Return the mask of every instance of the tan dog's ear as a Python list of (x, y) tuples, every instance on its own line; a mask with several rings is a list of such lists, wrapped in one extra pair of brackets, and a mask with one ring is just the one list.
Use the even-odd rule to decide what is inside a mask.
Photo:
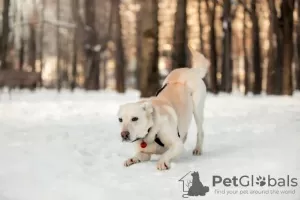
[(151, 102), (147, 101), (142, 104), (142, 108), (148, 113), (146, 114), (150, 114), (153, 113), (154, 110), (152, 105)]

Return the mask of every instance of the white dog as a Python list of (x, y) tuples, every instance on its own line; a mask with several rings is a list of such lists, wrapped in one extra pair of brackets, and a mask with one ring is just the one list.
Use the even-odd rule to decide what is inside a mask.
[(118, 114), (121, 127), (121, 136), (123, 141), (134, 142), (137, 147), (137, 153), (131, 158), (125, 161), (124, 165), (129, 166), (136, 163), (150, 160), (151, 154), (162, 154), (157, 164), (157, 169), (162, 170), (170, 169), (170, 161), (180, 155), (183, 150), (188, 131), (193, 115), (197, 126), (197, 139), (195, 148), (193, 152), (194, 155), (199, 155), (202, 153), (203, 141), (203, 128), (202, 130), (204, 102), (206, 95), (206, 87), (202, 79), (206, 74), (210, 63), (203, 55), (191, 49), (192, 55), (192, 68), (181, 68), (173, 70), (164, 81), (163, 86), (159, 91), (157, 96), (135, 102), (121, 105)]

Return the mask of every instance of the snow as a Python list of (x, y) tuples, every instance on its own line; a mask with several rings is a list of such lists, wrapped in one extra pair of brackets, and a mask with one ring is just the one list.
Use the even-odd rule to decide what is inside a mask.
[[(181, 158), (171, 163), (171, 170), (161, 172), (156, 169), (156, 161), (158, 157), (154, 156), (150, 162), (137, 164), (127, 168), (123, 167), (123, 161), (133, 155), (133, 145), (121, 142), (116, 114), (119, 105), (126, 102), (135, 101), (139, 94), (134, 91), (129, 91), (123, 96), (110, 91), (96, 92), (77, 91), (73, 93), (64, 91), (59, 94), (54, 91), (41, 90), (33, 93), (26, 91), (18, 91), (13, 93), (10, 101), (7, 94), (0, 94), (0, 200), (89, 200), (140, 199), (151, 200), (155, 199), (164, 200), (182, 199), (182, 183), (177, 181), (190, 171), (198, 171), (203, 184), (211, 188), (205, 197), (189, 197), (193, 199), (282, 199), (300, 200), (300, 93), (292, 97), (242, 96), (237, 94), (231, 95), (222, 94), (218, 96), (211, 95), (207, 96), (204, 128), (205, 132), (204, 153), (201, 157), (192, 156), (192, 150), (195, 144), (196, 128), (193, 123), (185, 147), (185, 151)], [(298, 187), (286, 189), (294, 189), (296, 194), (268, 194), (246, 195), (238, 194), (234, 195), (216, 194), (212, 185), (212, 175), (229, 176), (253, 175), (271, 175), (276, 177), (289, 175), (298, 178)], [(218, 189), (248, 189), (250, 188), (218, 187)]]

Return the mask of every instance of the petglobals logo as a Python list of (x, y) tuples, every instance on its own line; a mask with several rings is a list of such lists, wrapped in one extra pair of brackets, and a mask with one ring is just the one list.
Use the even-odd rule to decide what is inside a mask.
[(238, 176), (228, 177), (223, 177), (218, 175), (214, 175), (213, 177), (212, 184), (213, 187), (220, 185), (222, 185), (226, 187), (248, 187), (259, 186), (264, 187), (262, 186), (269, 187), (294, 187), (298, 186), (298, 182), (297, 178), (291, 177), (288, 175), (285, 177), (274, 177), (270, 175), (264, 176), (245, 175), (237, 177)]
[(190, 171), (178, 180), (182, 183), (182, 198), (196, 197), (196, 196), (200, 198), (206, 196), (207, 194), (212, 195), (277, 195), (299, 195), (300, 191), (300, 185), (297, 178), (290, 175), (283, 176), (265, 175), (252, 175), (230, 176), (213, 175), (210, 182), (206, 176), (203, 181), (203, 176), (197, 171)]

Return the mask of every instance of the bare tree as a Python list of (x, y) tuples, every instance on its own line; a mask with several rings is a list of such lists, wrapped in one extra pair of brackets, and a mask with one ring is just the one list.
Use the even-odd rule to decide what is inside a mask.
[(247, 15), (246, 10), (244, 7), (243, 18), (243, 45), (244, 63), (244, 71), (245, 75), (244, 80), (244, 88), (245, 86), (244, 94), (247, 95), (249, 90), (249, 62), (247, 48), (247, 42), (246, 44), (247, 38)]
[(252, 24), (252, 40), (253, 44), (252, 51), (252, 57), (253, 61), (252, 61), (254, 72), (255, 79), (254, 81), (253, 94), (260, 94), (262, 90), (262, 78), (261, 59), (260, 36), (259, 35), (260, 31), (258, 17), (256, 8), (257, 6), (257, 0), (251, 0), (251, 9), (248, 8), (247, 4), (248, 3), (243, 0), (239, 0), (239, 1), (250, 16), (250, 17)]
[(190, 188), (192, 184), (192, 180), (188, 180), (185, 185), (188, 187), (186, 188)]
[(159, 54), (158, 49), (158, 25), (159, 27), (158, 20), (158, 0), (154, 0), (150, 1), (141, 1), (141, 30), (142, 34), (141, 41), (141, 54), (142, 58), (141, 63), (141, 76), (140, 80), (141, 84), (140, 88), (141, 92), (141, 97), (148, 97), (154, 95), (159, 88), (158, 58)]
[(96, 13), (95, 11), (96, 7), (96, 1), (94, 0), (90, 0), (88, 1), (84, 1), (85, 7), (86, 33), (85, 52), (86, 60), (86, 64), (85, 69), (86, 67), (85, 81), (84, 85), (86, 90), (97, 90), (100, 88), (99, 81), (99, 76), (100, 72), (99, 67), (99, 52), (102, 47), (100, 45), (98, 40), (97, 33), (95, 25), (96, 19), (95, 21)]
[(198, 0), (198, 13), (199, 29), (200, 45), (200, 50), (203, 55), (204, 53), (204, 42), (203, 33), (204, 27), (201, 16), (202, 12), (201, 10), (201, 6), (202, 0)]
[(286, 95), (292, 95), (293, 93), (292, 76), (292, 72), (293, 52), (294, 54), (293, 45), (293, 13), (295, 4), (295, 0), (283, 0), (281, 4), (281, 10), (282, 16), (281, 21), (283, 24), (283, 28), (282, 26), (283, 32), (283, 63), (283, 94)]
[(280, 9), (280, 15), (279, 17), (276, 8), (274, 0), (269, 0), (268, 2), (271, 15), (271, 27), (274, 34), (270, 39), (271, 41), (270, 46), (274, 52), (269, 52), (277, 56), (273, 56), (274, 59), (270, 58), (271, 59), (269, 67), (268, 83), (269, 89), (266, 91), (270, 94), (283, 94), (292, 95), (293, 91), (292, 82), (292, 72), (293, 46), (293, 15), (295, 0), (286, 0), (281, 2)]
[(297, 32), (297, 49), (298, 59), (297, 74), (297, 89), (300, 90), (300, 0), (298, 0), (297, 7), (298, 5), (298, 17)]
[(217, 0), (212, 0), (213, 3), (212, 8), (209, 3), (210, 2), (212, 1), (206, 0), (205, 0), (206, 4), (206, 7), (209, 18), (210, 32), (209, 36), (210, 46), (210, 58), (211, 62), (210, 73), (210, 89), (213, 93), (217, 94), (219, 91), (218, 85), (217, 74), (218, 64), (217, 59), (216, 33), (215, 24), (216, 12)]
[(280, 25), (278, 14), (275, 4), (276, 3), (272, 0), (268, 0), (268, 2), (270, 13), (270, 44), (268, 74), (267, 93), (270, 94), (276, 94), (278, 95), (282, 93), (282, 67), (283, 63), (282, 56), (283, 42), (282, 44), (283, 38), (283, 34), (281, 30)]
[(187, 0), (177, 0), (177, 4), (175, 16), (175, 23), (173, 41), (173, 54), (172, 65), (173, 69), (183, 67), (187, 67), (187, 38), (186, 34), (187, 28)]
[(115, 17), (115, 23), (116, 21), (115, 28), (115, 36), (114, 40), (116, 45), (115, 59), (116, 65), (116, 88), (119, 93), (124, 93), (125, 91), (125, 68), (126, 64), (125, 60), (123, 43), (122, 38), (122, 28), (120, 12), (120, 5), (121, 1), (119, 0), (113, 0), (112, 2), (114, 7), (116, 8)]
[(2, 23), (2, 29), (1, 42), (2, 46), (1, 51), (1, 69), (6, 69), (7, 67), (7, 62), (6, 62), (8, 50), (9, 34), (10, 30), (9, 29), (9, 14), (10, 0), (4, 0), (3, 2)]
[(21, 12), (20, 22), (21, 24), (20, 38), (20, 42), (19, 57), (19, 68), (22, 72), (24, 66), (25, 50), (25, 45), (24, 34), (23, 36), (24, 32), (24, 21), (23, 12)]
[[(141, 47), (142, 41), (142, 22), (141, 17), (142, 15), (141, 10), (138, 10), (136, 13), (136, 49), (136, 69), (135, 73), (136, 77), (136, 89), (140, 90), (141, 88), (141, 79), (140, 81), (141, 75), (141, 70), (142, 56), (141, 52), (142, 46)], [(138, 1), (140, 0), (136, 0), (136, 3), (140, 2)]]
[[(59, 24), (56, 27), (56, 40), (57, 56), (57, 64), (56, 68), (57, 82), (57, 88), (59, 92), (61, 89), (61, 65), (60, 61), (61, 57), (60, 46), (60, 34), (59, 32), (60, 28)], [(60, 0), (57, 0), (56, 5), (56, 18), (58, 22), (60, 21)]]
[(79, 16), (80, 18), (78, 11), (79, 13), (79, 0), (71, 0), (72, 10), (72, 14), (74, 23), (76, 26), (73, 31), (73, 45), (72, 62), (72, 74), (71, 83), (70, 88), (71, 86), (71, 90), (74, 90), (76, 86), (77, 70), (77, 63), (78, 45), (78, 36), (79, 20), (80, 22)]
[[(41, 74), (42, 74), (44, 66), (44, 27), (45, 21), (44, 23), (45, 18), (45, 14), (46, 0), (42, 0), (41, 4), (42, 8), (41, 6), (40, 17), (41, 15), (40, 22), (40, 30), (39, 41), (40, 49), (39, 53), (40, 67)], [(42, 85), (42, 81), (41, 79), (41, 83)]]
[(231, 4), (232, 4), (231, 0), (224, 0), (223, 7), (223, 30), (224, 34), (223, 39), (223, 48), (222, 69), (222, 74), (221, 85), (220, 89), (227, 92), (231, 92), (232, 90), (232, 69), (233, 65), (232, 58), (232, 27), (232, 23)]
[(36, 35), (35, 24), (33, 23), (31, 23), (29, 24), (30, 36), (28, 48), (29, 52), (29, 62), (28, 62), (31, 67), (33, 72), (37, 71), (36, 70), (35, 61), (36, 63)]

